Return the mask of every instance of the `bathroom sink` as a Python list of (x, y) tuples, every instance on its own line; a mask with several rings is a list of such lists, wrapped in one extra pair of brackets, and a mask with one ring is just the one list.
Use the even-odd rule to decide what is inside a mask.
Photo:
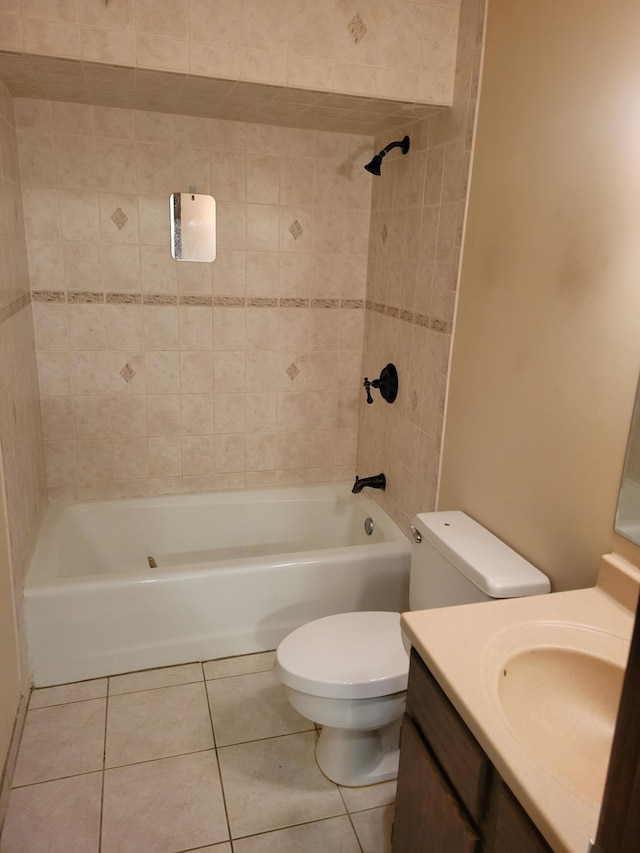
[(492, 645), (488, 662), (493, 701), (516, 740), (537, 764), (587, 802), (599, 804), (602, 795), (628, 651), (628, 642), (614, 635), (581, 626), (555, 623), (530, 623), (504, 633)]

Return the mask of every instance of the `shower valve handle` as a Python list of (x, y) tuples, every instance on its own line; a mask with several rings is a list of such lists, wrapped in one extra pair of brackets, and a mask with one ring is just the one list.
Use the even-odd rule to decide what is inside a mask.
[(363, 386), (366, 390), (367, 398), (366, 402), (371, 405), (373, 401), (370, 391), (372, 387), (379, 390), (383, 399), (389, 403), (393, 403), (396, 398), (398, 390), (398, 381), (397, 370), (393, 364), (389, 363), (383, 369), (379, 378), (371, 381), (365, 376)]

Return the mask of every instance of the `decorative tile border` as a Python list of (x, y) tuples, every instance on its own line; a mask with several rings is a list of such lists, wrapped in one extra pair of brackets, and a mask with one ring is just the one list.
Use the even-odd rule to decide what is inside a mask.
[(160, 294), (143, 294), (143, 304), (146, 305), (171, 306), (176, 306), (178, 303), (178, 299), (176, 295)]
[(263, 308), (278, 308), (278, 298), (272, 297), (250, 297), (246, 299), (247, 307)]
[[(35, 302), (82, 304), (136, 304), (166, 306), (180, 306), (258, 308), (307, 308), (333, 310), (338, 309), (364, 309), (366, 300), (360, 299), (276, 297), (253, 297), (161, 294), (121, 293), (100, 293), (85, 291), (48, 291), (34, 291), (30, 298)], [(383, 314), (385, 306), (375, 302)], [(370, 307), (368, 300), (366, 307)]]
[(213, 303), (215, 307), (246, 307), (246, 300), (244, 297), (222, 296), (215, 296), (213, 299)]
[(366, 300), (365, 304), (366, 310), (371, 311), (425, 328), (444, 333), (452, 334), (452, 323), (438, 318), (423, 314), (414, 312), (394, 306), (388, 305), (370, 300)]
[(56, 291), (34, 291), (31, 295), (33, 302), (63, 303), (67, 300), (64, 292)]
[[(339, 309), (364, 309), (418, 326), (443, 333), (452, 334), (452, 324), (439, 318), (375, 301), (358, 299), (278, 297), (255, 297), (153, 294), (126, 293), (122, 294), (109, 293), (105, 294), (89, 292), (35, 291), (30, 296), (20, 297), (26, 306), (31, 299), (35, 302), (67, 303), (101, 303), (105, 301), (109, 304), (135, 304), (173, 306), (276, 308), (308, 308), (330, 310)], [(0, 311), (0, 322), (10, 316), (23, 306), (13, 309), (21, 300), (17, 300), (6, 308)]]
[(24, 308), (28, 306), (31, 301), (31, 294), (27, 293), (19, 297), (0, 309), (0, 325), (17, 314)]
[(211, 296), (197, 295), (181, 295), (178, 297), (180, 305), (203, 307), (211, 307), (213, 304), (213, 299)]
[(103, 293), (89, 292), (67, 292), (67, 303), (81, 303), (85, 304), (100, 303), (104, 303), (105, 299), (105, 295)]
[(142, 300), (141, 294), (113, 293), (106, 293), (106, 300), (107, 304), (141, 304)]
[(331, 309), (340, 308), (340, 299), (310, 299), (310, 308)]
[(298, 298), (279, 298), (279, 307), (294, 308), (308, 308), (310, 303), (310, 299)]

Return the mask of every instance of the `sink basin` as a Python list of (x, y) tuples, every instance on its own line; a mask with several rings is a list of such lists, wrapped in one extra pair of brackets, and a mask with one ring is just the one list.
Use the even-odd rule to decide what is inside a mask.
[(534, 623), (511, 629), (508, 636), (501, 635), (490, 655), (492, 697), (513, 735), (536, 763), (586, 801), (595, 804), (601, 801), (629, 645), (621, 638), (584, 627), (559, 623)]

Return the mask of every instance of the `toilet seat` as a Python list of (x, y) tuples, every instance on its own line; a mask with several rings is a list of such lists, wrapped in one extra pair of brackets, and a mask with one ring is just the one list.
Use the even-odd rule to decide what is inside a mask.
[(280, 643), (276, 655), (276, 673), (286, 686), (314, 696), (339, 699), (364, 699), (384, 696), (405, 691), (407, 686), (409, 659), (403, 644), (400, 626), (400, 614), (396, 612), (351, 612), (326, 617), (310, 622), (295, 630)]

